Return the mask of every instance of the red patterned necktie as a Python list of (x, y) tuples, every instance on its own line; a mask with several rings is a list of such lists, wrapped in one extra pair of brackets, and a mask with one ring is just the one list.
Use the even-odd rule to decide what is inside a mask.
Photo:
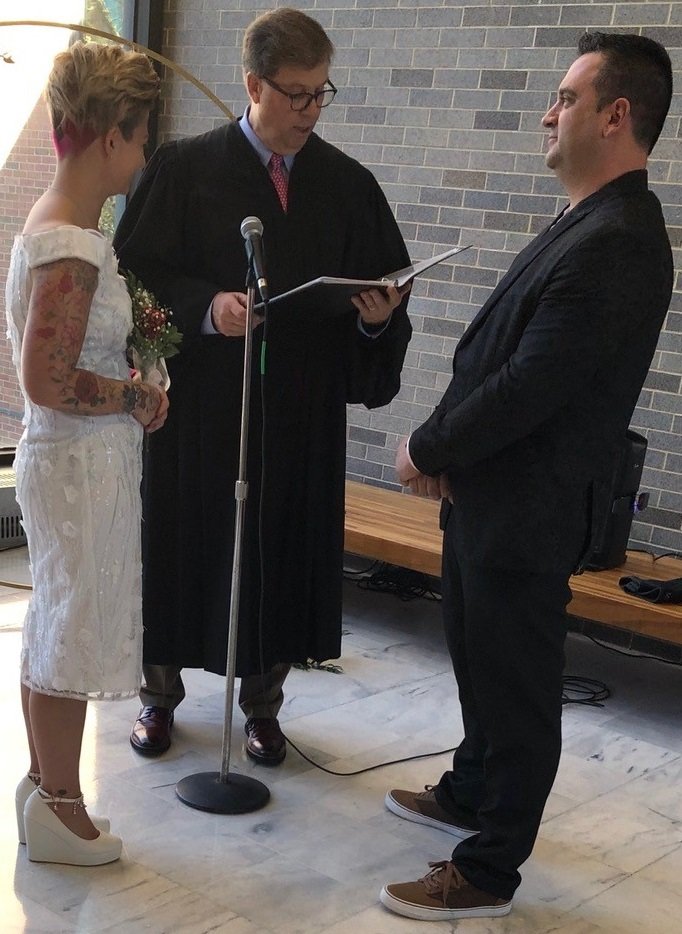
[(278, 195), (284, 211), (287, 212), (287, 196), (288, 182), (287, 175), (284, 168), (284, 159), (282, 155), (273, 153), (268, 164), (268, 170)]

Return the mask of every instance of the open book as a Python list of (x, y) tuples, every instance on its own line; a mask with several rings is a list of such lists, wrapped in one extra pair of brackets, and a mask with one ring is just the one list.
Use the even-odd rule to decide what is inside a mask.
[[(309, 281), (295, 288), (270, 299), (268, 306), (270, 311), (277, 312), (313, 311), (320, 315), (335, 315), (345, 313), (352, 309), (351, 297), (363, 291), (373, 288), (386, 288), (390, 286), (401, 288), (429, 269), (447, 259), (469, 248), (471, 244), (451, 248), (439, 254), (412, 264), (376, 280), (321, 277)], [(255, 306), (256, 313), (263, 313), (263, 302)]]

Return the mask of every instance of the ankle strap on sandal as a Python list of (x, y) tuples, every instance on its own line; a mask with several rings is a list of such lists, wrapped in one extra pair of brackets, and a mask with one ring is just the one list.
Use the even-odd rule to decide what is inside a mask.
[(40, 785), (37, 790), (40, 797), (47, 802), (49, 807), (56, 812), (60, 804), (66, 804), (71, 805), (74, 816), (79, 809), (86, 809), (82, 792), (79, 796), (71, 798), (54, 795), (46, 790)]

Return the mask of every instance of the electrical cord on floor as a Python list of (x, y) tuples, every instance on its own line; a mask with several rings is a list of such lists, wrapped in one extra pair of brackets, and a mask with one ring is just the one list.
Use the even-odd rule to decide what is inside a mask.
[[(628, 548), (629, 552), (646, 555), (651, 558), (653, 563), (663, 558), (674, 558), (678, 559), (682, 558), (682, 553), (676, 552), (665, 552), (658, 554), (656, 554), (645, 548)], [(618, 568), (609, 568), (615, 570)]]
[(370, 576), (379, 565), (381, 563), (377, 560), (373, 560), (367, 567), (358, 569), (353, 569), (345, 567), (343, 569), (343, 578), (349, 580), (358, 580)]
[(633, 659), (639, 659), (655, 661), (671, 665), (677, 667), (682, 667), (682, 662), (664, 658), (660, 656), (646, 654), (627, 651), (620, 649), (602, 642), (590, 635), (585, 633), (580, 633), (596, 645), (604, 649), (624, 656)]
[(28, 584), (12, 581), (0, 580), (0, 586), (9, 588), (13, 589), (28, 590), (33, 590), (32, 584)]
[(356, 770), (345, 772), (336, 771), (328, 768), (316, 762), (307, 756), (289, 737), (284, 734), (287, 742), (304, 760), (318, 769), (328, 774), (336, 776), (355, 776), (388, 766), (441, 755), (447, 753), (453, 753), (457, 747), (431, 752), (420, 754), (394, 760), (379, 763)]
[[(564, 676), (563, 682), (562, 705), (577, 704), (588, 706), (603, 707), (603, 701), (611, 696), (611, 690), (602, 682), (588, 678), (572, 676)], [(454, 753), (456, 746), (449, 748), (378, 763), (361, 769), (344, 772), (330, 769), (318, 763), (305, 754), (287, 735), (283, 734), (287, 742), (303, 759), (316, 768), (328, 774), (343, 777), (355, 776), (379, 769), (387, 766), (401, 764), (412, 761), (434, 757), (449, 753)]]
[[(571, 676), (564, 676), (563, 681), (562, 705), (577, 704), (588, 706), (603, 707), (603, 701), (611, 697), (611, 691), (604, 683), (590, 678)], [(379, 763), (356, 770), (342, 772), (330, 769), (316, 762), (305, 754), (288, 736), (284, 734), (286, 741), (303, 759), (316, 768), (328, 774), (341, 777), (359, 775), (388, 766), (438, 756), (456, 751), (456, 747), (425, 753)]]
[(398, 567), (381, 561), (373, 573), (358, 575), (357, 585), (360, 589), (393, 594), (403, 601), (407, 601), (419, 598), (435, 601), (441, 601), (441, 595), (433, 589), (432, 578), (423, 573), (409, 569)]
[[(409, 600), (421, 597), (425, 599), (440, 600), (440, 595), (431, 590), (430, 581), (427, 575), (397, 567), (383, 562), (374, 561), (365, 568), (353, 570), (344, 567), (343, 574), (344, 578), (356, 582), (361, 589), (375, 590), (380, 592), (393, 593), (401, 599)], [(382, 762), (356, 770), (345, 772), (330, 769), (313, 760), (302, 751), (287, 735), (283, 734), (288, 744), (309, 764), (328, 774), (341, 777), (355, 776), (389, 766), (454, 752), (457, 747), (450, 748)], [(321, 669), (337, 673), (343, 673), (341, 666), (315, 663), (309, 660), (307, 665), (295, 665), (296, 668), (309, 669)]]
[[(404, 601), (419, 598), (440, 600), (442, 596), (431, 589), (430, 579), (427, 575), (394, 566), (384, 562), (372, 562), (367, 568), (356, 570), (344, 569), (344, 577), (349, 580), (356, 580), (358, 588), (394, 594)], [(574, 704), (596, 707), (604, 707), (604, 703), (612, 694), (605, 682), (581, 676), (567, 675), (562, 678), (562, 705)], [(335, 776), (353, 776), (363, 774), (383, 767), (454, 752), (456, 747), (384, 762), (349, 772), (341, 772), (326, 768), (305, 755), (285, 734), (286, 741), (305, 761), (322, 771)], [(605, 644), (588, 635), (588, 639), (598, 646), (630, 658), (657, 661), (680, 667), (682, 663), (652, 655), (627, 652)], [(651, 555), (654, 561), (662, 557), (682, 557), (676, 553), (657, 555), (641, 550)]]
[(611, 691), (603, 682), (593, 679), (580, 676), (568, 676), (563, 677), (562, 705), (575, 704), (598, 707), (605, 706), (602, 702), (611, 696)]

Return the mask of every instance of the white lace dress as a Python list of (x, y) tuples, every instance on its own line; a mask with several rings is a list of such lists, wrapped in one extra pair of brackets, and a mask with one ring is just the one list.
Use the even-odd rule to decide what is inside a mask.
[[(33, 580), (33, 594), (23, 629), (22, 682), (37, 692), (76, 699), (125, 698), (137, 694), (140, 685), (142, 644), (140, 527), (141, 427), (130, 415), (77, 416), (34, 405), (25, 395), (24, 431), (16, 453), (17, 494), (27, 535)], [(79, 258), (99, 268), (99, 275), (78, 366), (107, 377), (129, 379), (125, 348), (132, 321), (131, 303), (110, 242), (96, 232), (68, 226), (15, 239), (6, 288), (6, 312), (14, 362), (21, 382), (21, 347), (27, 316), (32, 268), (64, 258)]]

